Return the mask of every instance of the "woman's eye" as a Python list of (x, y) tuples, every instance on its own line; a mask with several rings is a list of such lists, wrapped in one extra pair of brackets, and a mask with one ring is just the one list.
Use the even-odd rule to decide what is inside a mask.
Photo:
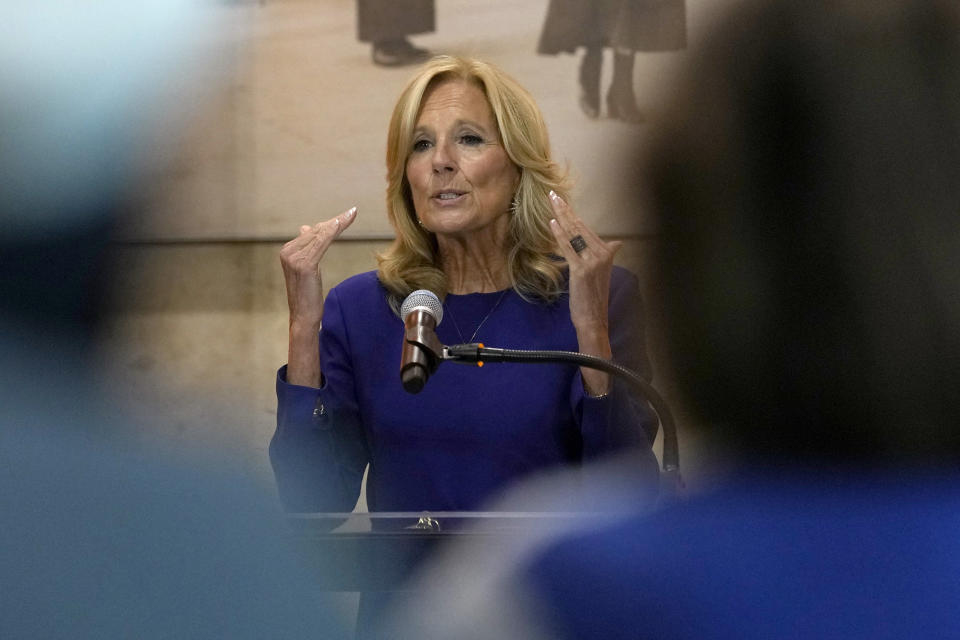
[(414, 142), (412, 147), (413, 151), (417, 152), (427, 150), (430, 146), (430, 141), (423, 139)]
[(474, 134), (465, 134), (461, 136), (461, 142), (468, 145), (478, 145), (483, 143), (483, 139), (479, 136)]

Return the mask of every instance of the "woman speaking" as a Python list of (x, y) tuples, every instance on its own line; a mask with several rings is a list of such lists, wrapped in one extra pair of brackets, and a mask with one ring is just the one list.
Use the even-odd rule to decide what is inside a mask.
[(530, 94), (500, 70), (482, 61), (441, 56), (429, 60), (405, 87), (393, 111), (387, 138), (387, 213), (397, 239), (378, 259), (378, 270), (352, 276), (325, 294), (321, 277), (324, 252), (358, 215), (355, 207), (316, 225), (306, 226), (280, 251), (290, 311), (288, 364), (277, 373), (278, 423), (269, 451), (283, 504), (290, 511), (350, 511), (357, 503), (364, 469), (369, 465), (366, 500), (370, 511), (474, 510), (512, 482), (530, 473), (638, 448), (653, 484), (658, 470), (651, 448), (657, 423), (640, 398), (605, 372), (572, 366), (501, 364), (483, 368), (450, 365), (437, 372), (418, 395), (405, 392), (398, 371), (405, 326), (398, 309), (413, 290), (430, 289), (442, 302), (442, 319), (435, 333), (442, 344), (481, 342), (498, 347), (575, 351), (610, 359), (648, 376), (637, 278), (612, 262), (621, 243), (603, 241), (570, 209), (565, 178), (551, 159), (545, 123)]

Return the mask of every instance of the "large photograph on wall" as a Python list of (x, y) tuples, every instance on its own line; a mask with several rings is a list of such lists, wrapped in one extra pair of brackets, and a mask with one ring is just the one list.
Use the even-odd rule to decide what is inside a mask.
[(555, 159), (570, 170), (576, 211), (604, 236), (633, 235), (649, 232), (627, 187), (636, 179), (631, 159), (647, 130), (648, 120), (690, 39), (692, 6), (689, 0), (639, 0), (608, 2), (554, 0), (473, 2), (469, 0), (263, 0), (222, 3), (221, 10), (230, 13), (220, 52), (235, 65), (228, 88), (196, 118), (174, 162), (154, 182), (153, 205), (158, 212), (127, 232), (133, 238), (154, 241), (205, 240), (284, 240), (296, 235), (299, 225), (328, 218), (354, 205), (361, 213), (345, 237), (384, 239), (392, 236), (384, 208), (386, 130), (392, 107), (418, 61), (433, 53), (480, 57), (503, 68), (532, 93), (547, 121)]

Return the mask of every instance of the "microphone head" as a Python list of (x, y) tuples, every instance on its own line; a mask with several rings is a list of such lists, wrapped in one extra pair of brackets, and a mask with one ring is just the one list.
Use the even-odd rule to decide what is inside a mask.
[(425, 311), (434, 317), (437, 325), (441, 324), (443, 313), (443, 309), (442, 304), (436, 294), (428, 290), (420, 289), (413, 292), (406, 297), (401, 306), (401, 317), (405, 320), (412, 311), (421, 310)]

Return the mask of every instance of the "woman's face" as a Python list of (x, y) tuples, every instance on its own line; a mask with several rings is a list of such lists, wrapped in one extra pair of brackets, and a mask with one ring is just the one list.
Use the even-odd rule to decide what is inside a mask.
[(425, 94), (414, 130), (412, 150), (406, 164), (406, 176), (410, 185), (416, 214), (425, 228), (439, 235), (465, 235), (498, 224), (508, 226), (508, 211), (520, 178), (519, 170), (510, 160), (502, 144), (494, 116), (482, 90), (475, 85), (461, 80), (445, 80), (431, 87)]

